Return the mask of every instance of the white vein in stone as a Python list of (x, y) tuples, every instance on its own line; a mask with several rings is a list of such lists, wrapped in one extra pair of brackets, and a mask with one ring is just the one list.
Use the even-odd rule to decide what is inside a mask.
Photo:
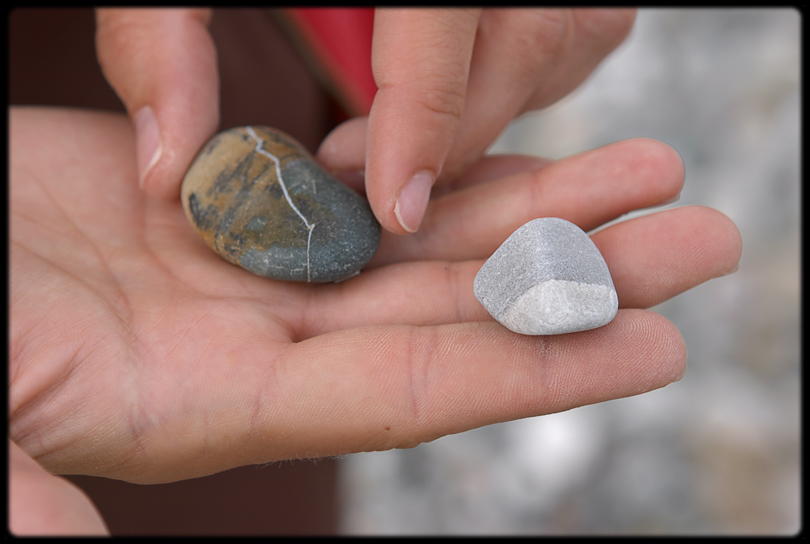
[(280, 162), (277, 157), (263, 148), (264, 141), (258, 137), (252, 126), (246, 126), (247, 131), (256, 143), (255, 152), (261, 154), (270, 159), (274, 162), (278, 180), (284, 196), (289, 205), (301, 219), (304, 223), (308, 231), (307, 248), (307, 281), (311, 282), (310, 252), (312, 232), (317, 223), (310, 223), (296, 206), (292, 200), (282, 176)]

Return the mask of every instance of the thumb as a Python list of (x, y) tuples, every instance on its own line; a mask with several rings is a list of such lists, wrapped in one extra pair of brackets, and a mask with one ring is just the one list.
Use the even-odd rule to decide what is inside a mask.
[(96, 42), (98, 58), (105, 76), (125, 105), (135, 126), (137, 163), (140, 186), (151, 196), (163, 198), (178, 198), (181, 181), (195, 154), (216, 129), (219, 115), (218, 106), (219, 94), (215, 47), (207, 29), (211, 10), (193, 9), (98, 9)]
[(67, 480), (51, 474), (30, 457), (16, 444), (9, 439), (8, 478), (8, 527), (17, 536), (107, 535), (108, 531), (98, 511), (87, 496), (78, 488)]
[(441, 171), (444, 161), (453, 142), (464, 105), (471, 57), (481, 9), (378, 9), (375, 14), (372, 56), (372, 66), (378, 89), (369, 117), (366, 169), (366, 191), (372, 208), (383, 227), (394, 233), (415, 232), (419, 227), (428, 202), (431, 188)]

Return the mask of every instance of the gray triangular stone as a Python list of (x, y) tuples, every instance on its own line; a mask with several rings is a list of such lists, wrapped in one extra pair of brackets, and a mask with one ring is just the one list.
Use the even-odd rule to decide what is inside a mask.
[(539, 218), (526, 223), (512, 234), (481, 267), (474, 281), (474, 294), (491, 315), (508, 329), (521, 334), (534, 335), (550, 335), (588, 330), (605, 325), (615, 317), (618, 307), (618, 299), (609, 270), (601, 254), (586, 233), (571, 222), (558, 218)]

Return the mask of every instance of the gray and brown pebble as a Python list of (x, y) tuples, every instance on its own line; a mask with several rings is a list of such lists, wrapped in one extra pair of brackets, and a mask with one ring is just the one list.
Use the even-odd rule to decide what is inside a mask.
[(322, 282), (338, 281), (356, 274), (375, 254), (380, 242), (381, 228), (365, 199), (326, 172), (296, 140), (280, 131), (262, 126), (248, 126), (230, 129), (214, 136), (200, 151), (184, 177), (181, 192), (182, 205), (188, 220), (209, 247), (226, 260), (260, 276), (287, 281)]

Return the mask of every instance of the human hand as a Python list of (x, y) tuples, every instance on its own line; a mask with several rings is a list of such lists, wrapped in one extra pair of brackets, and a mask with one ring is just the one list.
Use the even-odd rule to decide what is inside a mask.
[[(416, 231), (421, 222), (434, 179), (438, 178), (435, 197), (453, 189), (449, 184), (480, 157), (508, 123), (521, 113), (549, 105), (572, 91), (629, 32), (635, 17), (635, 10), (457, 9), (381, 9), (376, 11), (372, 60), (378, 91), (367, 126), (365, 118), (351, 120), (333, 132), (320, 149), (319, 157), (331, 170), (365, 170), (367, 195), (373, 211), (385, 229), (398, 234)], [(98, 9), (97, 47), (99, 60), (106, 77), (125, 104), (136, 128), (139, 181), (148, 196), (176, 199), (183, 176), (196, 153), (218, 125), (218, 80), (215, 46), (207, 30), (211, 10), (161, 9)], [(368, 150), (349, 146), (358, 131), (368, 131)], [(403, 193), (406, 183), (417, 173), (422, 175)]]
[[(435, 197), (446, 193), (461, 173), (478, 160), (508, 124), (522, 113), (550, 105), (572, 91), (630, 32), (636, 11), (624, 9), (405, 9), (377, 9), (375, 13), (372, 64), (378, 90), (368, 120), (361, 118), (348, 121), (325, 139), (318, 156), (332, 170), (355, 171), (365, 169), (365, 188), (372, 208), (384, 228), (399, 235), (419, 229), (432, 188)], [(368, 132), (368, 149), (353, 147), (344, 140), (357, 141), (357, 132)]]
[(420, 233), (406, 237), (385, 233), (378, 253), (365, 272), (341, 283), (316, 285), (280, 282), (258, 277), (227, 263), (209, 250), (188, 225), (179, 202), (147, 198), (137, 187), (132, 126), (123, 116), (52, 109), (13, 109), (10, 114), (11, 307), (9, 420), (10, 438), (51, 472), (105, 476), (140, 483), (167, 482), (209, 474), (239, 465), (405, 447), (492, 423), (545, 414), (649, 391), (681, 378), (686, 350), (676, 327), (660, 316), (644, 309), (734, 268), (740, 256), (739, 232), (723, 214), (703, 207), (671, 209), (613, 225), (592, 235), (612, 273), (621, 306), (615, 320), (600, 329), (540, 338), (514, 334), (491, 319), (472, 294), (473, 278), (483, 262), (512, 231), (530, 219), (548, 215), (566, 218), (588, 231), (629, 211), (666, 202), (680, 192), (683, 172), (679, 157), (665, 145), (647, 140), (626, 141), (555, 162), (525, 157), (486, 157), (457, 182), (457, 190), (430, 202)]

